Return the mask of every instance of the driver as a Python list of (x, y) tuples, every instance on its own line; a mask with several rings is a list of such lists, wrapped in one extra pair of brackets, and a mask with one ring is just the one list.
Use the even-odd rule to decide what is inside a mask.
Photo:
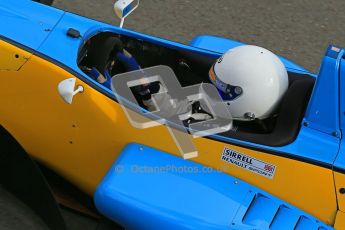
[[(89, 51), (91, 57), (97, 57), (96, 60), (92, 60), (94, 66), (90, 68), (86, 67), (87, 66), (82, 66), (83, 70), (94, 80), (101, 84), (110, 89), (111, 85), (112, 71), (115, 65), (121, 63), (127, 71), (139, 70), (140, 66), (137, 62), (135, 58), (125, 49), (124, 49), (122, 41), (116, 37), (109, 37), (104, 40), (96, 51), (92, 50)], [(98, 55), (92, 54), (92, 52), (97, 52)]]
[[(213, 64), (209, 71), (209, 78), (211, 82), (217, 89), (219, 94), (231, 113), (233, 121), (236, 121), (233, 131), (239, 130), (244, 130), (249, 126), (249, 130), (253, 130), (261, 132), (267, 132), (268, 128), (263, 120), (273, 117), (278, 105), (288, 88), (288, 76), (286, 68), (279, 58), (273, 53), (266, 49), (257, 46), (249, 45), (244, 45), (229, 50)], [(189, 123), (201, 120), (211, 119), (211, 115), (201, 108), (199, 103), (192, 102), (192, 114), (187, 122)], [(150, 99), (152, 94), (159, 92), (163, 88), (156, 83), (156, 87), (152, 83), (139, 92), (143, 94), (144, 101), (144, 105), (149, 108), (154, 104)]]
[(268, 50), (257, 46), (249, 45), (244, 45), (229, 50), (214, 63), (209, 71), (209, 79), (216, 87), (224, 102), (227, 106), (232, 116), (235, 121), (246, 122), (250, 121), (262, 123), (261, 121), (272, 116), (280, 101), (287, 90), (288, 86), (288, 76), (287, 71), (284, 65), (276, 55)]
[[(84, 71), (94, 80), (108, 88), (111, 88), (112, 69), (119, 63), (120, 63), (125, 67), (126, 71), (132, 71), (139, 70), (140, 66), (134, 57), (125, 49), (124, 49), (122, 41), (116, 37), (110, 37), (100, 41), (101, 46), (96, 51), (92, 50), (89, 50), (91, 57), (97, 56), (98, 59), (92, 60), (94, 67), (89, 68), (82, 65)], [(166, 117), (170, 117), (179, 114), (186, 114), (184, 122), (187, 124), (197, 121), (210, 119), (212, 116), (202, 109), (200, 103), (197, 101), (190, 101), (186, 100), (180, 101), (175, 104), (173, 110), (169, 104), (171, 98), (170, 95), (160, 95), (155, 98), (156, 103), (152, 100), (152, 95), (166, 91), (165, 87), (160, 82), (153, 82), (148, 84), (133, 87), (133, 91), (135, 96), (148, 111), (152, 111), (156, 110), (156, 105), (159, 105), (162, 110), (166, 112)], [(99, 55), (94, 55), (93, 51)]]
[[(251, 122), (254, 124), (259, 124), (259, 128), (265, 131), (266, 127), (262, 121), (267, 118), (271, 117), (288, 88), (288, 77), (286, 69), (283, 64), (277, 56), (268, 50), (257, 46), (248, 45), (244, 45), (229, 50), (213, 64), (209, 71), (209, 78), (211, 82), (217, 89), (221, 97), (231, 113), (232, 117), (238, 124)], [(106, 56), (106, 61), (99, 68), (92, 68), (88, 70), (89, 75), (100, 83), (110, 88), (111, 80), (111, 71), (113, 67), (118, 61), (124, 65), (127, 71), (131, 71), (140, 69), (139, 65), (129, 52), (124, 49), (121, 41), (117, 38), (111, 38), (110, 42), (112, 45)], [(157, 82), (156, 82), (134, 88), (134, 92), (148, 111), (155, 111), (155, 104), (152, 99), (152, 94), (165, 91), (164, 86)], [(212, 118), (212, 115), (206, 112), (197, 101), (193, 102), (185, 101), (181, 101), (176, 108), (180, 112), (184, 111), (190, 114), (186, 120), (187, 124)], [(161, 101), (160, 104), (164, 105), (170, 98), (155, 98)], [(103, 70), (104, 75), (98, 70)], [(174, 114), (177, 111), (169, 111)], [(237, 130), (236, 125), (234, 130)]]

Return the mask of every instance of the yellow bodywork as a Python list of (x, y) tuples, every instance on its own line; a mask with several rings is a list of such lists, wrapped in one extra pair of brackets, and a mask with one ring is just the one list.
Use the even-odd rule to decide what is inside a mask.
[(19, 48), (12, 45), (2, 40), (0, 40), (0, 71), (14, 71), (19, 70), (21, 66), (23, 66), (30, 57), (32, 55), (31, 53)]
[(341, 173), (337, 172), (335, 172), (334, 175), (336, 187), (337, 197), (338, 203), (338, 207), (340, 211), (345, 212), (345, 194), (340, 192), (341, 190), (345, 188), (345, 175)]
[[(130, 125), (119, 104), (112, 100), (78, 79), (76, 84), (84, 86), (84, 92), (75, 96), (71, 105), (64, 102), (58, 93), (57, 86), (61, 81), (75, 76), (65, 70), (33, 54), (25, 64), (17, 71), (0, 71), (0, 119), (1, 123), (33, 157), (56, 171), (84, 191), (92, 195), (102, 178), (118, 156), (125, 145), (131, 142), (136, 142), (174, 154), (179, 155), (178, 150), (166, 128), (162, 126), (146, 129), (136, 129)], [(262, 189), (313, 215), (328, 224), (334, 225), (337, 209), (337, 203), (332, 170), (290, 159), (219, 142), (205, 138), (192, 139), (199, 152), (199, 156), (191, 160), (223, 171)], [(276, 165), (277, 169), (273, 179), (266, 178), (222, 161), (220, 156), (225, 146), (271, 164)]]
[(337, 230), (341, 230), (345, 229), (345, 213), (341, 211), (338, 211), (336, 216), (336, 220), (334, 226), (335, 229)]

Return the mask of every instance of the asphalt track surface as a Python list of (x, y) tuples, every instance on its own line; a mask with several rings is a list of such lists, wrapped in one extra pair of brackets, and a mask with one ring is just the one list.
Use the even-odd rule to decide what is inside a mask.
[[(330, 1), (318, 0), (141, 0), (139, 8), (126, 20), (124, 26), (129, 29), (184, 43), (188, 43), (194, 37), (201, 34), (210, 34), (229, 38), (251, 44), (259, 45), (296, 62), (312, 72), (317, 72), (325, 50), (330, 43), (345, 47), (345, 16), (344, 12), (345, 6), (345, 0), (334, 0)], [(113, 0), (55, 0), (56, 7), (98, 20), (104, 21), (118, 26), (119, 22), (112, 10)]]
[[(259, 45), (288, 58), (303, 66), (313, 72), (317, 72), (326, 47), (330, 44), (335, 44), (345, 47), (345, 15), (343, 11), (345, 7), (345, 0), (326, 1), (320, 0), (200, 0), (141, 0), (139, 8), (125, 21), (125, 28), (188, 44), (196, 35), (207, 34), (225, 37), (251, 44)], [(5, 191), (0, 186), (0, 207), (6, 207), (0, 209), (0, 229), (6, 230), (23, 229), (46, 229), (30, 210)], [(119, 21), (115, 16), (112, 9), (113, 0), (56, 0), (53, 6), (72, 12), (112, 24), (118, 25)], [(69, 229), (74, 230), (80, 229), (85, 230), (92, 230), (97, 229), (97, 223), (90, 219), (66, 210), (62, 210)]]

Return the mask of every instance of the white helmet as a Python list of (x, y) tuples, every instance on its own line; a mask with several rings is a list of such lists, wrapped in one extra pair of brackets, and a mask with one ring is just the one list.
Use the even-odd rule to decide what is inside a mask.
[(278, 104), (288, 87), (288, 77), (286, 68), (277, 56), (268, 50), (260, 47), (249, 45), (244, 45), (229, 50), (221, 57), (217, 61), (211, 68), (209, 72), (210, 79), (217, 88), (225, 103), (229, 105), (229, 109), (234, 119), (243, 120), (264, 119), (270, 116)]

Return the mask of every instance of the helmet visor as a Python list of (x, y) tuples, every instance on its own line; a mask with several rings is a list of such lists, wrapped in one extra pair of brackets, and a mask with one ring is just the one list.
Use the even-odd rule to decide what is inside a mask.
[(242, 95), (243, 91), (241, 87), (240, 86), (236, 86), (229, 84), (226, 83), (220, 80), (214, 70), (214, 65), (211, 66), (209, 73), (209, 77), (211, 81), (216, 87), (217, 88), (219, 93), (223, 100), (229, 101), (237, 99), (238, 97)]

